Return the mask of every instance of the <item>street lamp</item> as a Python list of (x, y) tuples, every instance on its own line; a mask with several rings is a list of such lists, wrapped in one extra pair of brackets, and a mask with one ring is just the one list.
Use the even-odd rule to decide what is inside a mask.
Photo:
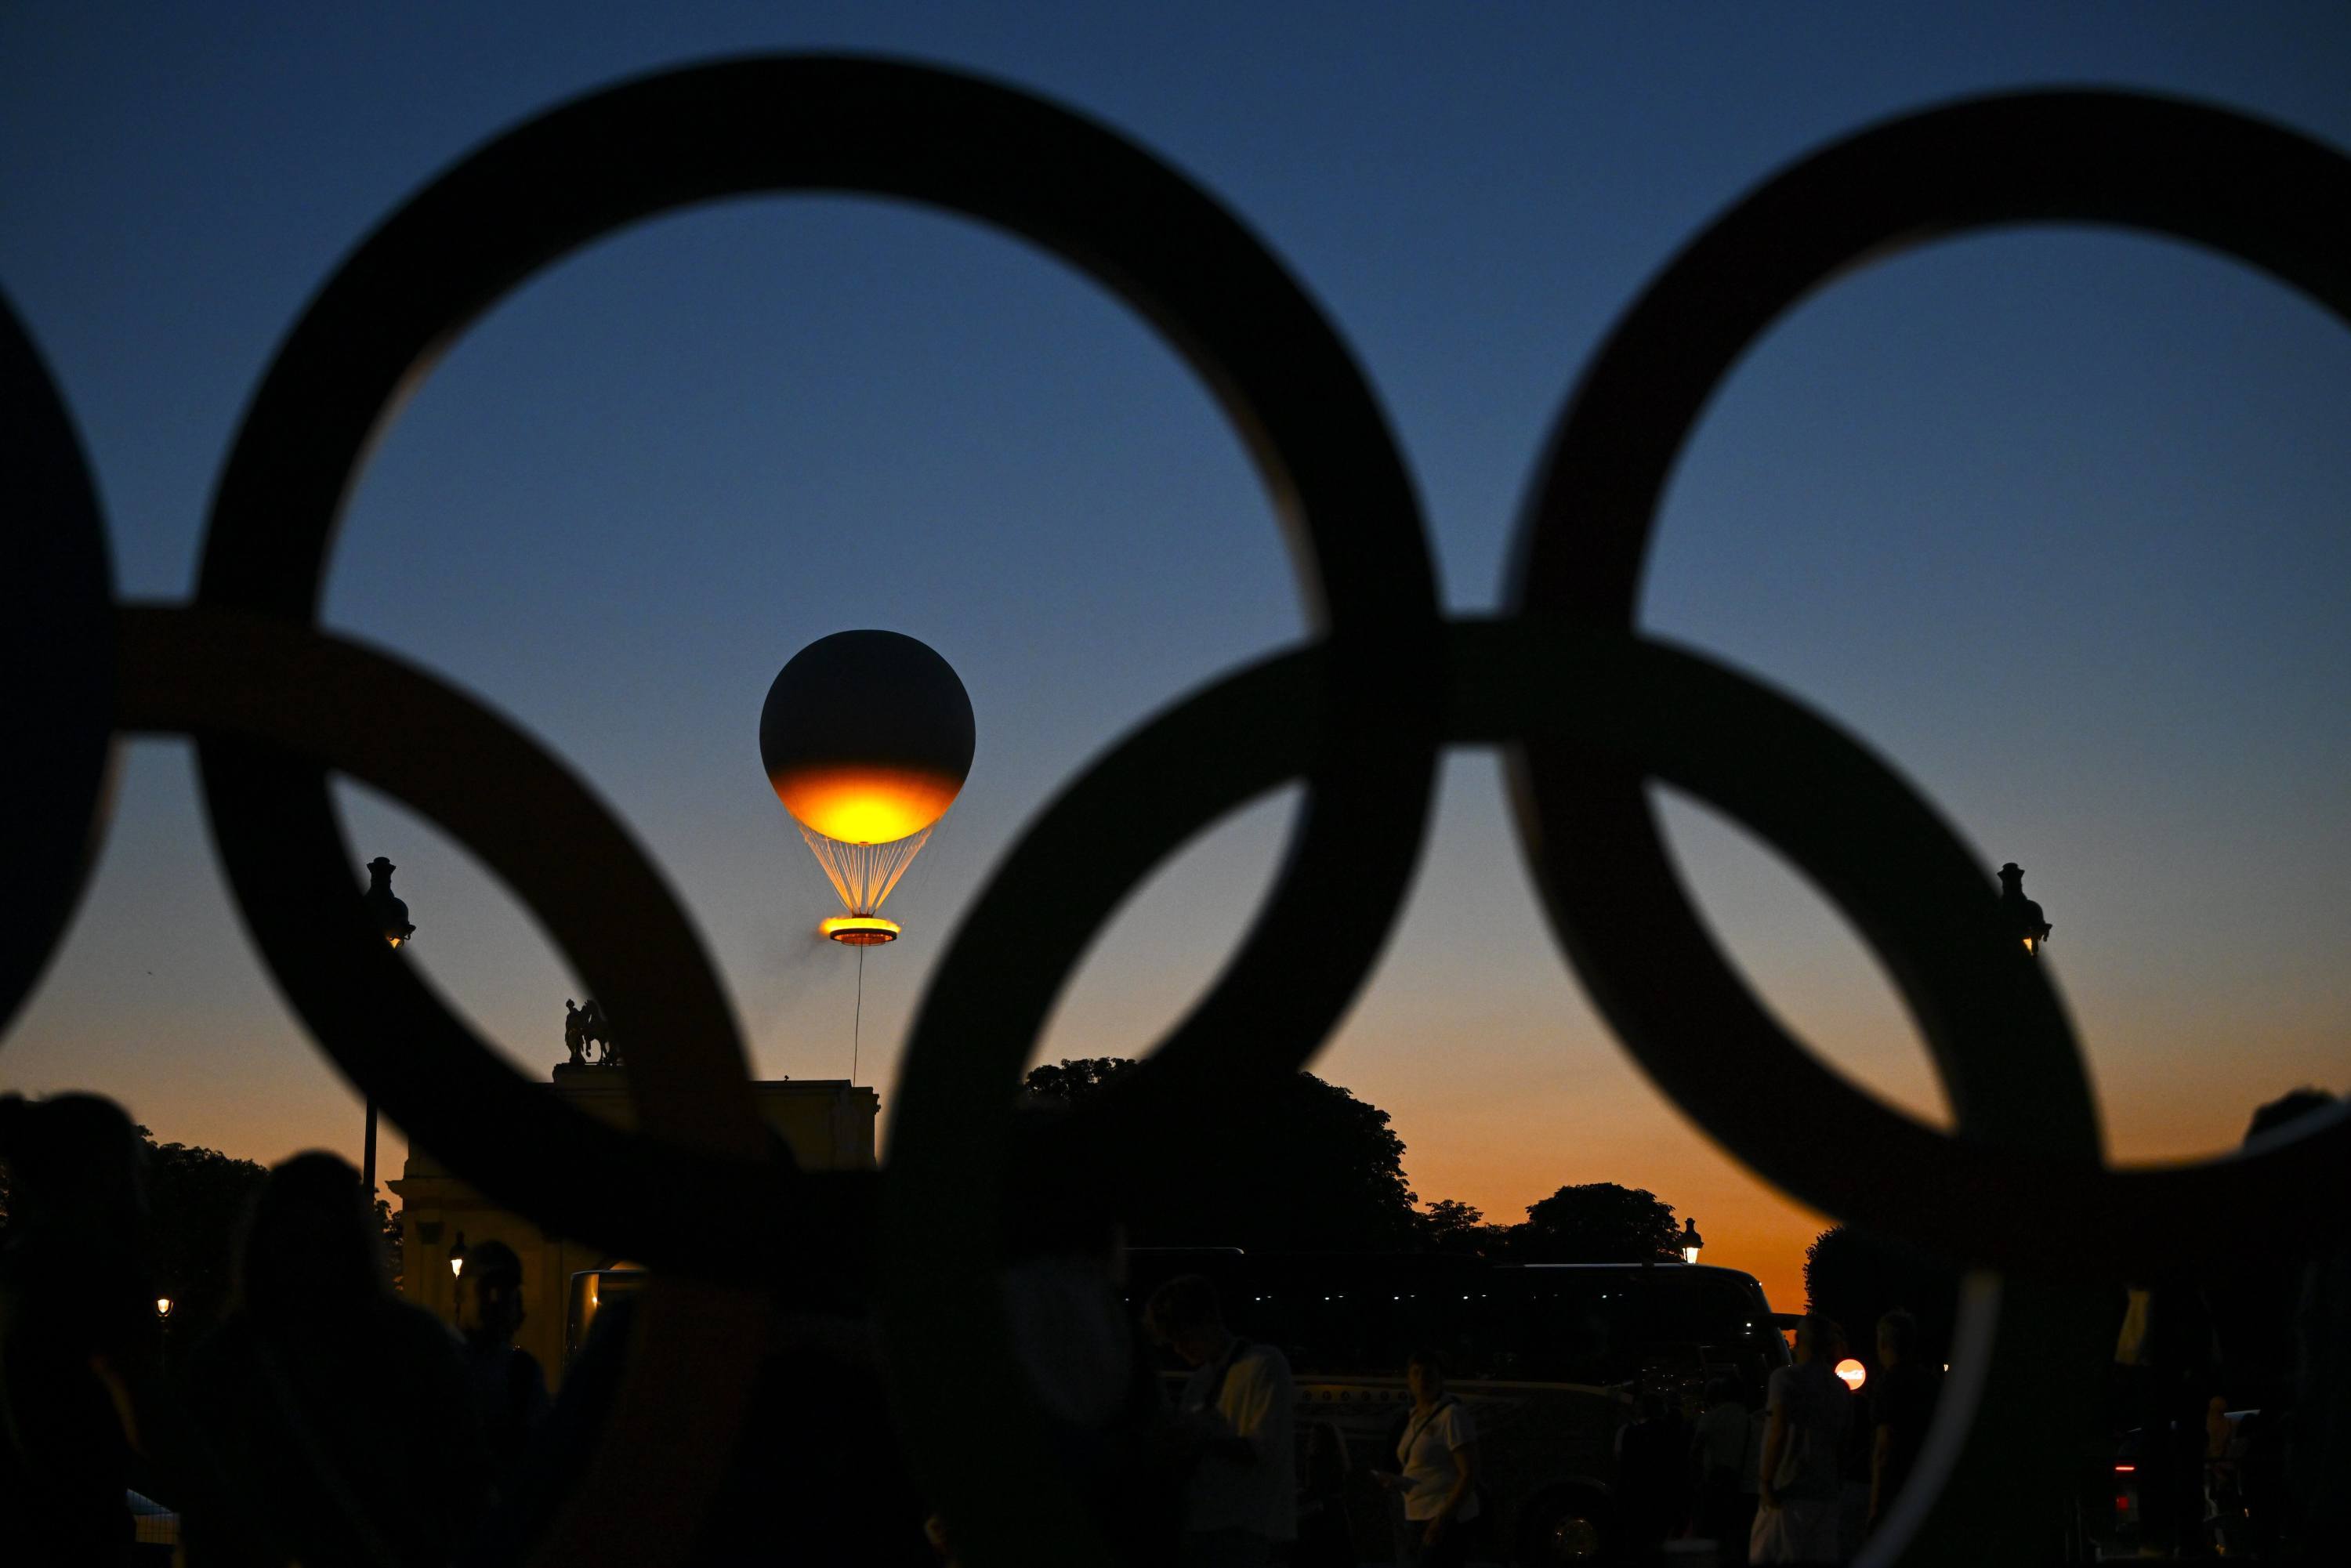
[[(415, 928), (409, 919), (406, 904), (392, 893), (389, 881), (396, 867), (385, 857), (380, 855), (367, 864), (371, 883), (363, 896), (370, 915), (390, 948), (396, 949), (413, 937)], [(371, 1214), (376, 1200), (377, 1108), (371, 1091), (365, 1094), (365, 1126), (363, 1161), (363, 1186)]]
[(1686, 1218), (1684, 1230), (1679, 1238), (1678, 1244), (1682, 1260), (1685, 1264), (1694, 1265), (1698, 1262), (1703, 1241), (1693, 1218)]
[(449, 1255), (449, 1264), (454, 1280), (461, 1278), (467, 1249), (463, 1231), (459, 1229)]
[(155, 1301), (155, 1310), (159, 1321), (168, 1320), (173, 1309), (173, 1300), (167, 1296), (159, 1296)]
[(2024, 896), (2022, 886), (2022, 868), (2012, 862), (2003, 865), (1998, 873), (2001, 883), (2001, 909), (2012, 933), (2021, 939), (2027, 954), (2036, 954), (2048, 939), (2053, 928), (2045, 919), (2039, 904)]

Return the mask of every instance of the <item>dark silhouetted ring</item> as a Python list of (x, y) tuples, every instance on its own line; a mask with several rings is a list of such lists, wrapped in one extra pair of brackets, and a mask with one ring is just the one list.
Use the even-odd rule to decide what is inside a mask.
[[(1020, 1164), (1011, 1140), (1013, 1092), (1030, 1048), (1092, 936), (1149, 871), (1219, 817), (1301, 775), (1325, 744), (1315, 698), (1324, 651), (1281, 654), (1186, 699), (1121, 742), (1038, 817), (977, 898), (922, 998), (901, 1072), (878, 1257), (893, 1387), (943, 1508), (980, 1560), (1077, 1563), (1096, 1549), (1043, 1456), (996, 1284), (1003, 1260), (996, 1219)], [(1608, 631), (1508, 620), (1448, 625), (1447, 740), (1477, 746), (1570, 735), (1593, 754), (1680, 786), (1740, 821), (1831, 890), (1892, 969), (1931, 1038), (1966, 1134), (1992, 1143), (2047, 1119), (1982, 1091), (2024, 1079), (2060, 1103), (2084, 1103), (2080, 1061), (2046, 975), (2008, 936), (1980, 864), (1907, 786), (1862, 747), (1796, 704), (1700, 658)], [(2042, 1419), (1968, 1431), (1967, 1497), (2020, 1487), (2071, 1450), (2070, 1416), (2102, 1368), (2101, 1322), (2077, 1292), (1984, 1280), (1973, 1281), (1972, 1343), (1949, 1396), (1959, 1429), (1971, 1411), (2038, 1407)], [(1937, 1552), (1996, 1546), (2031, 1511), (1984, 1508), (1941, 1522)], [(2095, 1126), (2080, 1119), (2056, 1149), (2082, 1166), (2095, 1159)], [(1020, 916), (1042, 900), (1061, 915), (1047, 930)], [(1100, 862), (1103, 873), (1073, 890), (1067, 867)], [(1935, 1174), (1878, 1170), (1878, 1179), (1906, 1186)]]
[[(721, 63), (649, 78), (563, 106), (498, 138), (440, 177), (378, 229), (327, 283), (276, 358), (240, 432), (214, 502), (196, 601), (306, 623), (316, 614), (330, 536), (366, 452), (400, 396), (465, 324), (543, 265), (630, 222), (702, 200), (759, 192), (841, 189), (915, 199), (998, 223), (1084, 268), (1150, 318), (1205, 378), (1251, 447), (1294, 539), (1308, 597), (1344, 653), (1328, 671), (1338, 735), (1268, 917), (1318, 931), (1334, 1016), (1384, 935), (1410, 874), (1434, 779), (1436, 588), (1415, 498), (1378, 408), (1329, 324), (1257, 241), (1196, 188), (1122, 139), (1037, 99), (955, 75), (872, 60), (778, 58)], [(241, 911), (281, 986), (324, 1046), (420, 1144), (484, 1187), (528, 1194), (525, 1213), (559, 1212), (569, 1171), (517, 1159), (585, 1117), (484, 1061), (479, 1040), (412, 975), (365, 944), (321, 762), (216, 736), (199, 742), (210, 821)], [(630, 1061), (643, 1077), (653, 1043), (737, 1061), (735, 1093), (747, 1102), (734, 1022), (696, 960), (644, 1006)], [(633, 1140), (613, 1155), (610, 1184), (660, 1194), (674, 1160)], [(667, 1254), (705, 1274), (730, 1272), (730, 1258), (688, 1251), (681, 1235)], [(526, 801), (501, 833), (544, 831)], [(373, 1020), (400, 1018), (397, 1040)]]
[[(2216, 110), (2109, 92), (2052, 92), (1964, 103), (1875, 128), (1811, 156), (1749, 195), (1686, 247), (1623, 317), (1571, 396), (1531, 488), (1510, 600), (1526, 612), (1631, 626), (1648, 539), (1670, 470), (1714, 389), (1751, 342), (1788, 307), (1854, 265), (1939, 235), (2005, 223), (2074, 221), (2126, 225), (2197, 241), (2262, 268), (2351, 320), (2351, 159), (2292, 132)], [(2061, 1157), (2093, 1109), (2085, 1082), (2048, 1081), (2037, 1049), (2014, 1051), (2017, 1074), (1984, 1080), (1981, 1092), (2011, 1104), (1998, 1141), (1940, 1134), (1854, 1087), (1788, 1037), (1720, 952), (1671, 867), (1636, 767), (1598, 761), (1564, 736), (1525, 745), (1511, 765), (1517, 819), (1554, 926), (1605, 1017), (1662, 1091), (1753, 1169), (1815, 1207), (1959, 1259), (2046, 1275), (2126, 1277), (2152, 1261), (2202, 1267), (2289, 1248), (2314, 1215), (2304, 1196), (2339, 1188), (2351, 1166), (2351, 1105), (2262, 1150), (2180, 1167), (2113, 1171), (2095, 1159)], [(1789, 1117), (1790, 1103), (1813, 1107), (1813, 1120)]]
[(9, 512), (0, 542), (0, 575), (8, 601), (0, 622), (0, 665), (9, 672), (0, 711), (7, 758), (0, 768), (0, 821), (6, 823), (9, 847), (5, 893), (0, 893), (0, 1033), (4, 1033), (46, 966), (78, 904), (106, 817), (112, 768), (113, 608), (104, 528), (87, 462), (57, 389), (5, 296), (0, 294), (0, 490)]

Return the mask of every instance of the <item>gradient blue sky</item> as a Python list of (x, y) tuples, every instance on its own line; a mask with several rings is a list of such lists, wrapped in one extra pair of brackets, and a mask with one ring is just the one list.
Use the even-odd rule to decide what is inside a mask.
[[(94, 458), (126, 594), (184, 595), (210, 487), (245, 400), (308, 295), (381, 214), (480, 140), (567, 96), (659, 66), (745, 49), (854, 47), (965, 67), (1030, 87), (1111, 122), (1197, 177), (1251, 223), (1328, 308), (1384, 398), (1426, 497), (1448, 602), (1489, 608), (1533, 450), (1573, 374), (1646, 277), (1721, 205), (1809, 147), (1907, 107), (2027, 83), (2134, 85), (2230, 104), (2351, 148), (2351, 10), (2310, 6), (443, 6), (285, 8), (269, 20), (200, 7), (16, 7), (0, 18), (0, 276), (57, 372)], [(328, 600), (333, 625), (416, 656), (517, 716), (572, 761), (652, 845), (704, 927), (768, 1073), (837, 1077), (849, 1067), (852, 960), (809, 935), (830, 895), (759, 773), (755, 718), (774, 669), (816, 635), (871, 623), (926, 639), (962, 671), (981, 727), (970, 787), (891, 905), (909, 937), (868, 963), (862, 1075), (889, 1094), (903, 1024), (977, 879), (1055, 785), (1145, 712), (1300, 633), (1297, 599), (1262, 492), (1209, 401), (1167, 349), (1087, 282), (995, 233), (904, 206), (831, 199), (732, 203), (635, 229), (540, 276), (455, 347), (385, 441), (347, 519)], [(2050, 229), (1943, 245), (1843, 281), (1783, 322), (1722, 391), (1674, 485), (1646, 593), (1646, 623), (1802, 693), (1902, 764), (1995, 863), (2017, 859), (2058, 927), (2051, 956), (2084, 1031), (2117, 1156), (2163, 1158), (2233, 1144), (2252, 1103), (2300, 1081), (2346, 1088), (2346, 642), (2351, 333), (2267, 280), (2178, 245)], [(1629, 1068), (1552, 951), (1516, 862), (1489, 756), (1455, 757), (1423, 879), (1390, 956), (1317, 1070), (1394, 1112), (1417, 1188), (1506, 1216), (1568, 1180), (1650, 1186), (1784, 1301), (1816, 1220), (1732, 1166)], [(203, 831), (183, 745), (132, 746), (102, 867), (63, 952), (0, 1058), (0, 1083), (111, 1092), (161, 1134), (266, 1159), (315, 1145), (357, 1153), (358, 1103), (293, 1024), (235, 921)], [(1845, 1071), (1925, 1116), (1944, 1113), (1921, 1050), (1877, 968), (1823, 904), (1738, 831), (1677, 805), (1674, 839), (1711, 913), (1774, 1004)], [(1097, 945), (1040, 1054), (1139, 1052), (1212, 974), (1269, 876), (1289, 815), (1280, 800), (1225, 825), (1151, 884)], [(390, 853), (420, 927), (416, 962), (533, 1071), (556, 1060), (569, 977), (524, 912), (433, 830), (355, 789), (342, 797), (362, 853)]]

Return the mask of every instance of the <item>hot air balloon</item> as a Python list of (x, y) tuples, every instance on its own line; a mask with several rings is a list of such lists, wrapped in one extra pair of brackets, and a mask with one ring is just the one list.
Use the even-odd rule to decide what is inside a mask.
[(894, 632), (865, 630), (837, 632), (807, 645), (784, 666), (770, 687), (762, 710), (758, 740), (768, 779), (848, 911), (820, 924), (824, 936), (860, 947), (891, 942), (901, 928), (878, 912), (959, 791), (975, 751), (975, 722), (967, 694), (951, 666), (925, 643)]

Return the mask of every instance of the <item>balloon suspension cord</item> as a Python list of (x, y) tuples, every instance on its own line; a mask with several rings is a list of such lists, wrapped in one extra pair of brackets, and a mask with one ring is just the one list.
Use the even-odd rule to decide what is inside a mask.
[(857, 1073), (858, 1057), (862, 1029), (862, 997), (863, 963), (865, 948), (861, 944), (858, 947), (856, 994), (856, 1001), (852, 1025), (852, 1066), (850, 1082), (853, 1086)]

